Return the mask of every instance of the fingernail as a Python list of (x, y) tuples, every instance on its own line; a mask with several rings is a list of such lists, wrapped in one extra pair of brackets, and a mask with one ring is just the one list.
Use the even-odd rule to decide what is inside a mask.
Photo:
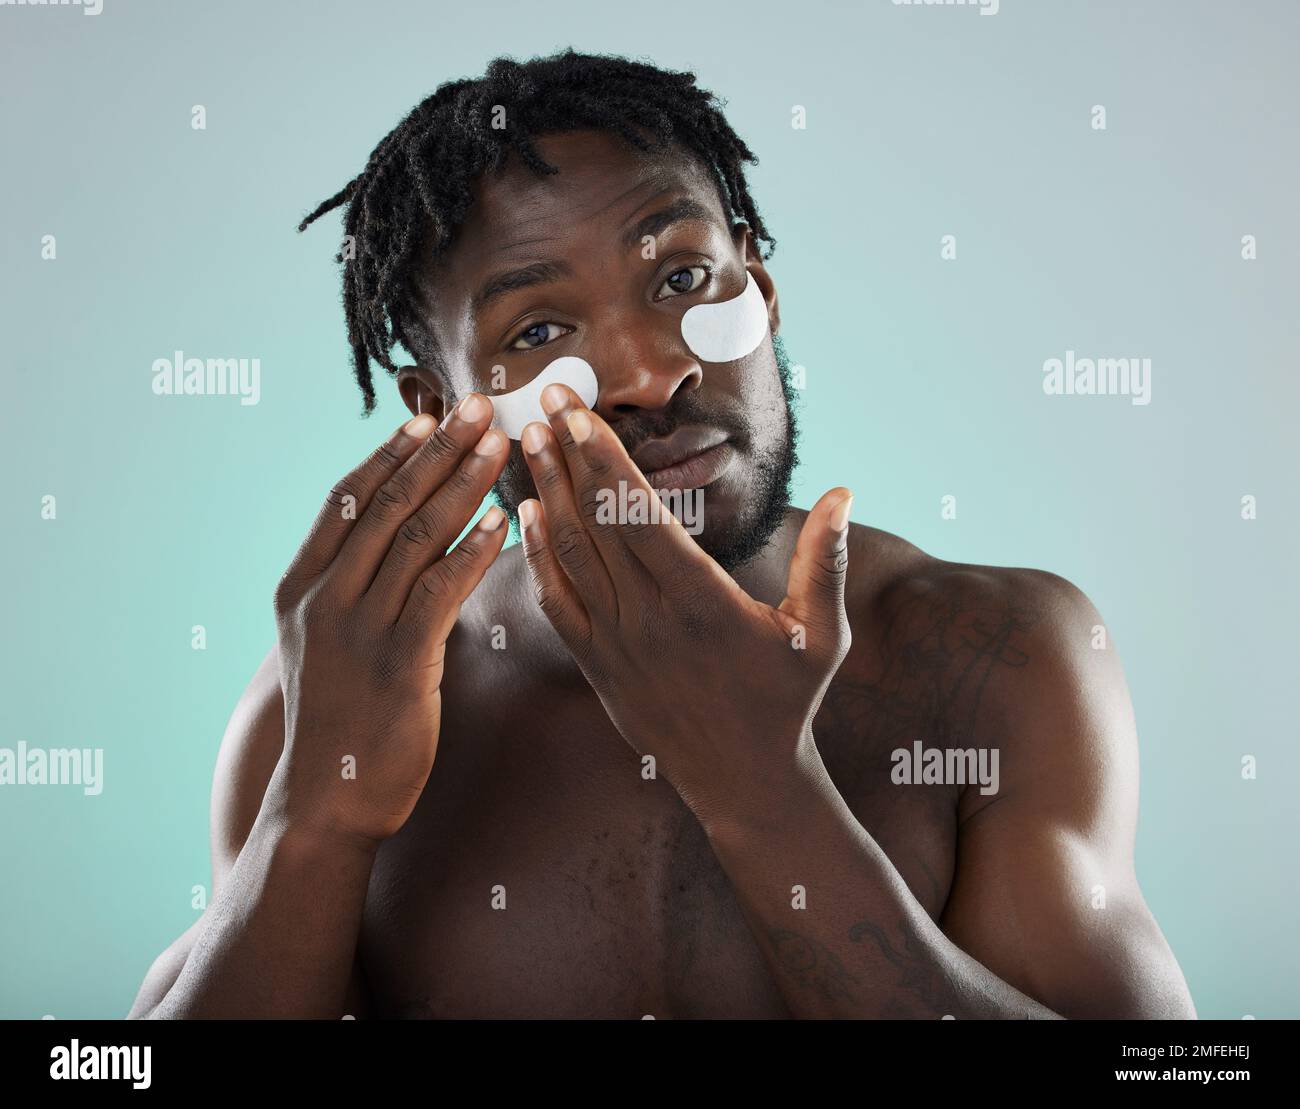
[(468, 422), (474, 422), (483, 418), (490, 410), (490, 404), (485, 398), (476, 393), (471, 393), (462, 400), (457, 409), (459, 417)]
[(528, 528), (532, 526), (537, 517), (536, 504), (533, 500), (524, 500), (518, 507), (518, 513), (521, 524), (524, 528)]
[(402, 433), (414, 439), (425, 439), (431, 434), (435, 425), (433, 418), (427, 414), (422, 414), (414, 417), (405, 423), (402, 428)]
[(549, 415), (553, 415), (561, 409), (566, 402), (566, 397), (564, 387), (553, 383), (542, 392), (541, 403), (544, 411)]
[(575, 441), (580, 444), (586, 441), (592, 433), (592, 424), (587, 414), (580, 410), (575, 410), (568, 415), (566, 422), (571, 435)]
[(493, 504), (484, 514), (477, 525), (479, 529), (489, 532), (497, 530), (505, 519), (505, 515), (501, 509)]
[(831, 528), (836, 531), (843, 531), (848, 525), (850, 512), (854, 498), (851, 492), (832, 511), (830, 521)]
[(543, 425), (536, 423), (529, 423), (524, 430), (521, 441), (525, 451), (530, 454), (537, 454), (544, 448), (546, 441), (546, 434)]
[(499, 430), (489, 429), (478, 442), (474, 449), (476, 455), (489, 457), (500, 453), (504, 445), (504, 436)]

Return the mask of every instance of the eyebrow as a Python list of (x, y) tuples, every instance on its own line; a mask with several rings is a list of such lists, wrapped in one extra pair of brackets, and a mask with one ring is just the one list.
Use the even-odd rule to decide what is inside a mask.
[(713, 213), (706, 207), (690, 197), (682, 197), (660, 210), (646, 216), (624, 234), (620, 243), (626, 249), (632, 249), (640, 245), (643, 239), (648, 236), (655, 237), (675, 224), (688, 221), (714, 222)]
[(564, 277), (572, 276), (572, 269), (562, 260), (538, 262), (501, 272), (489, 278), (474, 297), (472, 308), (475, 314), (482, 312), (493, 300), (509, 292), (539, 284), (556, 281)]
[[(477, 314), (485, 310), (491, 302), (507, 293), (573, 276), (572, 268), (562, 260), (545, 260), (500, 272), (489, 278), (478, 291), (472, 302), (472, 311)], [(675, 224), (688, 221), (712, 222), (714, 217), (708, 208), (691, 198), (684, 197), (661, 209), (642, 218), (636, 225), (625, 232), (620, 241), (623, 249), (632, 249), (640, 245), (644, 238), (657, 236)]]

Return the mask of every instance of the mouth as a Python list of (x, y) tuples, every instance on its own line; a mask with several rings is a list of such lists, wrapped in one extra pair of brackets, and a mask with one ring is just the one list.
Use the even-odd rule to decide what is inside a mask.
[(722, 476), (737, 456), (723, 431), (699, 427), (684, 427), (664, 438), (649, 440), (632, 453), (632, 459), (653, 489), (692, 489), (707, 486)]

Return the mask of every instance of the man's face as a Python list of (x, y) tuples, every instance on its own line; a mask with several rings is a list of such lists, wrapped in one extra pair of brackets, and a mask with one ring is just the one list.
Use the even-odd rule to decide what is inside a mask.
[[(489, 396), (521, 388), (560, 356), (578, 355), (593, 367), (600, 388), (594, 409), (609, 423), (654, 489), (702, 489), (702, 529), (695, 540), (728, 570), (759, 552), (782, 520), (794, 458), (789, 382), (769, 336), (750, 354), (730, 363), (702, 363), (683, 341), (680, 318), (693, 305), (730, 300), (745, 291), (748, 270), (763, 296), (772, 333), (780, 327), (775, 293), (748, 227), (731, 230), (710, 176), (685, 153), (645, 155), (604, 131), (576, 131), (547, 135), (535, 142), (541, 157), (559, 168), (557, 175), (538, 176), (511, 157), (499, 172), (480, 179), (471, 211), (447, 254), (416, 281), (427, 326), (440, 345), (456, 398), (474, 390)], [(520, 501), (537, 494), (518, 443), (513, 443), (510, 461), (494, 491), (512, 518)]]

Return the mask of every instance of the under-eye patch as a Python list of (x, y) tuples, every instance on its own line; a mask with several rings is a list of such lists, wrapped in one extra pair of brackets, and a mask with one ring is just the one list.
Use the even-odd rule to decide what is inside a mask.
[(753, 276), (747, 272), (746, 289), (738, 296), (726, 301), (695, 305), (685, 312), (681, 320), (682, 335), (689, 349), (703, 361), (715, 363), (730, 362), (746, 356), (756, 349), (767, 334), (769, 325), (767, 307)]
[(547, 422), (547, 417), (540, 403), (541, 392), (552, 383), (566, 385), (576, 393), (588, 408), (595, 407), (599, 386), (591, 365), (579, 356), (562, 356), (553, 361), (536, 377), (520, 388), (504, 394), (490, 397), (494, 412), (492, 426), (499, 428), (512, 439), (519, 440), (526, 425), (533, 421)]
[[(746, 289), (740, 295), (727, 301), (695, 305), (681, 317), (681, 331), (688, 348), (703, 361), (714, 363), (732, 362), (747, 355), (757, 348), (767, 334), (769, 323), (766, 303), (752, 275), (747, 273)], [(519, 389), (490, 398), (494, 411), (492, 426), (499, 428), (512, 439), (519, 439), (528, 423), (535, 421), (548, 422), (539, 400), (543, 390), (553, 383), (565, 384), (576, 393), (587, 407), (594, 408), (598, 395), (598, 383), (591, 365), (580, 357), (569, 355), (553, 360), (541, 373)]]

